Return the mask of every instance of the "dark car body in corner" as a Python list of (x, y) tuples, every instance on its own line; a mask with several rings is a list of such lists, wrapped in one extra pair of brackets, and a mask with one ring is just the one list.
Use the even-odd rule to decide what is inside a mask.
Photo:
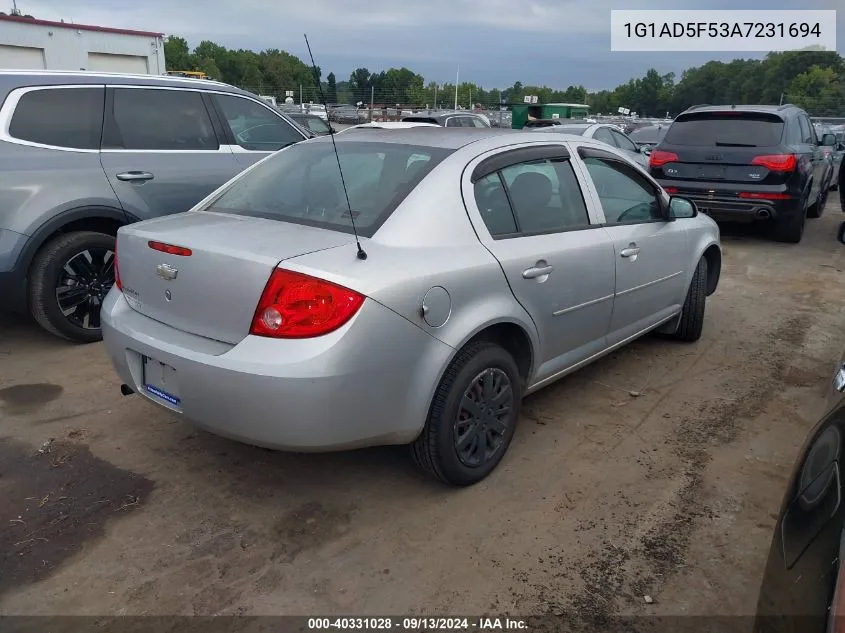
[(843, 500), (843, 477), (842, 462), (845, 436), (845, 357), (834, 370), (826, 399), (825, 413), (810, 432), (799, 454), (778, 514), (759, 595), (754, 633), (842, 633), (845, 629), (845, 504)]
[(800, 242), (806, 217), (818, 217), (822, 212), (827, 193), (825, 181), (829, 174), (829, 163), (822, 149), (822, 141), (829, 141), (832, 146), (834, 138), (819, 139), (806, 112), (794, 105), (768, 106), (763, 105), (713, 106), (691, 107), (677, 117), (658, 146), (651, 152), (649, 165), (651, 173), (668, 192), (691, 198), (701, 211), (710, 215), (716, 220), (748, 222), (759, 220), (772, 221), (775, 239), (785, 242)]

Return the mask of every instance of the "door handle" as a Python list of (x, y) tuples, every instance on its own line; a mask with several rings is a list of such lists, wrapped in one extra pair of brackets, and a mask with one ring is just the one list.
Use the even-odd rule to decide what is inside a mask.
[(523, 271), (522, 275), (524, 279), (534, 279), (549, 275), (553, 271), (553, 267), (550, 265), (546, 265), (545, 262), (538, 262), (538, 265), (527, 269)]
[(137, 171), (130, 171), (117, 174), (116, 177), (118, 180), (131, 182), (136, 181), (145, 181), (150, 180), (154, 178), (153, 174), (149, 172)]
[(620, 251), (620, 256), (624, 258), (636, 258), (640, 251), (640, 248), (633, 244), (626, 248)]

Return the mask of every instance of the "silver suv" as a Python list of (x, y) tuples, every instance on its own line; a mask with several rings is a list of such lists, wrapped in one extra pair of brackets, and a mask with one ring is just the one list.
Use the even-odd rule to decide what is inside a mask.
[(114, 281), (114, 237), (120, 225), (187, 210), (242, 170), (276, 150), (313, 135), (252, 94), (218, 82), (157, 76), (70, 72), (0, 71), (0, 311), (29, 311), (42, 328), (78, 343), (100, 340), (100, 304)]

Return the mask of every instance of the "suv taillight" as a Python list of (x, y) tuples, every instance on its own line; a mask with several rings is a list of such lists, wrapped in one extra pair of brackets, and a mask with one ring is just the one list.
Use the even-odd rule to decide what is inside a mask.
[(679, 159), (678, 155), (672, 152), (668, 152), (660, 150), (653, 150), (649, 157), (649, 166), (654, 168), (659, 167), (671, 162), (677, 162)]
[(307, 338), (321, 336), (336, 330), (348, 321), (360, 308), (364, 301), (364, 296), (350, 289), (304, 274), (277, 268), (272, 273), (261, 296), (251, 325), (250, 334), (275, 338)]
[(797, 166), (797, 157), (793, 154), (779, 154), (775, 155), (769, 155), (757, 156), (752, 161), (752, 165), (762, 166), (767, 168), (769, 171), (780, 172), (790, 172), (795, 170)]
[(114, 275), (115, 281), (114, 285), (122, 292), (122, 285), (119, 273), (118, 259), (117, 246), (117, 240), (115, 240), (115, 244), (113, 256), (114, 270)]

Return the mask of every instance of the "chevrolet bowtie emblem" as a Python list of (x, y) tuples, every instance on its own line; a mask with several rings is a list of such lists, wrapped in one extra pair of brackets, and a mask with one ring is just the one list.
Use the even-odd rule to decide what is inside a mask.
[(165, 263), (156, 265), (156, 274), (161, 278), (168, 281), (176, 279), (178, 272), (177, 268)]

